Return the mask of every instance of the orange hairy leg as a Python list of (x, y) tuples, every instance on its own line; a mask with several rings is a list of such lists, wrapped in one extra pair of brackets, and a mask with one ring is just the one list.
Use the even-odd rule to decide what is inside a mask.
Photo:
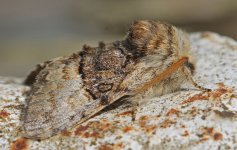
[(163, 72), (151, 80), (147, 82), (140, 88), (136, 89), (134, 93), (137, 94), (145, 91), (151, 87), (155, 85), (164, 79), (165, 79), (171, 75), (173, 73), (179, 69), (184, 63), (188, 61), (188, 57), (183, 57), (176, 62), (170, 66)]
[[(135, 94), (137, 94), (145, 91), (151, 87), (155, 85), (164, 79), (165, 79), (170, 76), (170, 75), (176, 71), (188, 61), (188, 57), (183, 57), (181, 58), (176, 62), (170, 66), (163, 72), (151, 80), (145, 83), (142, 87), (135, 90), (134, 93)], [(194, 81), (190, 75), (186, 72), (184, 70), (185, 75), (188, 76), (189, 80), (191, 81), (194, 86), (202, 90), (206, 91), (210, 91), (210, 89), (207, 89), (200, 86), (196, 83)]]
[(211, 89), (208, 89), (199, 85), (195, 82), (190, 74), (187, 70), (186, 68), (186, 71), (184, 67), (183, 70), (183, 71), (186, 77), (193, 85), (195, 87), (203, 91), (211, 91)]

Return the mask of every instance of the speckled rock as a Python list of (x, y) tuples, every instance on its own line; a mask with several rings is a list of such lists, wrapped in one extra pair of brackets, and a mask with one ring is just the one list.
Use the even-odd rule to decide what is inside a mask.
[(21, 109), (24, 104), (25, 98), (24, 93), (29, 90), (29, 87), (22, 85), (22, 79), (8, 78), (0, 77), (0, 149), (17, 149), (21, 150), (32, 149), (107, 149), (132, 149), (136, 150), (143, 149), (237, 149), (237, 65), (237, 42), (229, 38), (221, 36), (217, 34), (208, 32), (196, 33), (190, 35), (192, 43), (192, 49), (197, 61), (195, 80), (206, 87), (213, 89), (211, 92), (203, 92), (196, 90), (190, 85), (185, 85), (182, 91), (147, 100), (139, 106), (135, 121), (132, 121), (132, 112), (129, 103), (118, 103), (97, 115), (86, 122), (70, 130), (64, 131), (60, 134), (51, 138), (40, 141), (35, 141), (21, 137), (21, 123), (20, 119)]

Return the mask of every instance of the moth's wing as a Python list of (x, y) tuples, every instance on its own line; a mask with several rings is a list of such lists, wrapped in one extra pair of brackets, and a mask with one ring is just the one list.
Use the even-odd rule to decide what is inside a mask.
[(25, 78), (24, 84), (30, 86), (36, 81), (36, 77), (40, 72), (41, 71), (44, 69), (49, 62), (50, 61), (46, 61), (46, 62), (39, 64), (38, 64), (34, 70), (30, 72), (26, 79)]
[(38, 139), (42, 139), (47, 138), (57, 133), (62, 130), (70, 127), (79, 122), (83, 115), (87, 106), (85, 105), (91, 103), (92, 98), (88, 94), (83, 87), (82, 79), (78, 72), (79, 68), (79, 63), (81, 58), (79, 56), (75, 56), (71, 58), (64, 57), (56, 59), (48, 64), (40, 71), (36, 77), (36, 81), (32, 86), (32, 88), (26, 101), (27, 105), (23, 113), (23, 118), (24, 136), (29, 138)]

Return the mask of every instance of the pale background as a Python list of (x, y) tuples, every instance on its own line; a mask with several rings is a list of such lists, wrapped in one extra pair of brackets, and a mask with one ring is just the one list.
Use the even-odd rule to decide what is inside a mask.
[(25, 77), (29, 71), (33, 69), (36, 64), (48, 59), (63, 55), (69, 54), (73, 52), (81, 50), (82, 45), (86, 43), (92, 46), (96, 46), (98, 41), (110, 42), (116, 40), (121, 40), (124, 36), (129, 26), (133, 20), (140, 19), (150, 19), (167, 21), (188, 31), (213, 31), (237, 39), (237, 0), (147, 0), (122, 0), (118, 1), (112, 0), (87, 0), (83, 1), (79, 0), (67, 0), (63, 1), (55, 0), (42, 0), (38, 1), (28, 0), (0, 0), (0, 76), (14, 76)]

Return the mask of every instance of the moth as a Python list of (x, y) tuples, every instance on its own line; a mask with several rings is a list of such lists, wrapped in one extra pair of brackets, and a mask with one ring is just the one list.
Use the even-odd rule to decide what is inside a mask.
[(55, 135), (61, 131), (72, 127), (85, 121), (106, 107), (119, 100), (138, 95), (152, 95), (159, 96), (179, 90), (182, 84), (187, 82), (191, 83), (200, 90), (210, 90), (200, 86), (193, 80), (192, 76), (195, 70), (193, 59), (190, 53), (190, 43), (187, 34), (181, 30), (167, 23), (157, 21), (143, 20), (139, 21), (135, 21), (131, 26), (124, 40), (106, 44), (101, 41), (98, 47), (92, 47), (84, 45), (82, 51), (74, 53), (68, 56), (61, 57), (50, 60), (38, 65), (35, 70), (31, 72), (24, 83), (32, 87), (26, 99), (26, 106), (23, 112), (23, 122), (24, 136), (28, 138), (37, 139), (45, 139)]

